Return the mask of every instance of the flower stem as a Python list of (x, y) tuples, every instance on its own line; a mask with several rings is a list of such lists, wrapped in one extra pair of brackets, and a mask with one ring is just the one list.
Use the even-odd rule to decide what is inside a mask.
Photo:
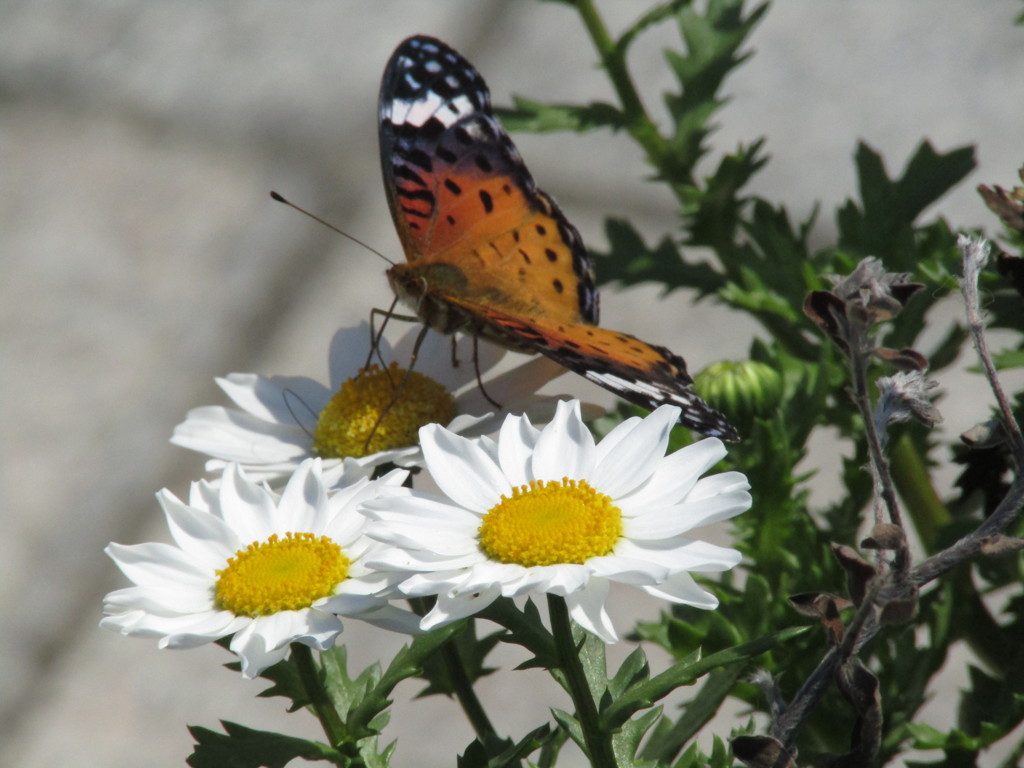
[[(441, 659), (445, 666), (453, 692), (480, 742), (486, 745), (498, 739), (498, 735), (474, 689), (454, 638), (440, 648)], [(409, 603), (414, 612), (421, 616), (425, 615), (430, 607), (423, 598), (410, 598)]]
[(552, 630), (558, 652), (561, 669), (565, 676), (570, 695), (573, 700), (592, 768), (616, 768), (616, 762), (610, 736), (602, 726), (593, 693), (588, 683), (573, 634), (568, 610), (563, 598), (549, 593), (547, 599)]
[(497, 734), (472, 686), (454, 639), (441, 647), (440, 652), (451, 682), (454, 693), (480, 742), (486, 745), (497, 738)]
[(362, 764), (347, 728), (333, 704), (320, 676), (320, 671), (313, 659), (311, 648), (301, 643), (292, 643), (290, 647), (292, 657), (295, 662), (303, 686), (330, 744), (353, 759), (353, 766)]

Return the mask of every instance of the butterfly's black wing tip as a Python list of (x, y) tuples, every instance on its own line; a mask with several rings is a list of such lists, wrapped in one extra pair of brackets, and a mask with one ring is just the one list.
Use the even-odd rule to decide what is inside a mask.
[(713, 437), (729, 443), (739, 442), (741, 438), (739, 432), (727, 421), (723, 415), (701, 402), (701, 408), (688, 407), (683, 409), (678, 419), (678, 423), (707, 437)]

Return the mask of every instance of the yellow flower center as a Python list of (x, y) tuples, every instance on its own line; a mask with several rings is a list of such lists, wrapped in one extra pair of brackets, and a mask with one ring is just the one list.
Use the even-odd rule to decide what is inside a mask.
[(216, 602), (219, 607), (239, 616), (260, 617), (283, 611), (306, 609), (319, 599), (333, 595), (338, 584), (347, 578), (350, 562), (339, 546), (326, 536), (317, 537), (313, 534), (288, 532), (283, 539), (273, 533), (266, 542), (255, 542), (229, 559), (227, 567), (219, 571), (215, 589)]
[(613, 504), (611, 498), (593, 489), (586, 481), (564, 478), (560, 481), (533, 481), (512, 491), (511, 497), (506, 496), (485, 514), (479, 530), (480, 547), (491, 559), (506, 563), (514, 563), (527, 567), (568, 563), (581, 564), (590, 558), (610, 554), (622, 533), (621, 510)]
[(321, 413), (313, 437), (313, 449), (318, 456), (325, 458), (360, 457), (386, 450), (417, 445), (419, 427), (432, 423), (448, 424), (456, 414), (455, 400), (440, 383), (424, 375), (399, 368), (396, 363), (391, 363), (386, 371), (375, 365), (360, 370), (356, 377), (347, 379)]

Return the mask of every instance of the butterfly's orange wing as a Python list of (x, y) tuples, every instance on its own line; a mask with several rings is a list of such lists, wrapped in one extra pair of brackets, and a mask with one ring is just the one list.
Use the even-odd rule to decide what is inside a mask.
[(441, 332), (467, 331), (516, 349), (539, 352), (634, 403), (650, 408), (667, 402), (682, 407), (681, 423), (705, 434), (736, 440), (736, 431), (693, 392), (684, 361), (668, 350), (598, 326), (598, 298), (591, 260), (580, 237), (551, 198), (537, 189), (516, 148), (491, 112), (489, 92), (481, 76), (462, 56), (437, 39), (417, 35), (401, 43), (385, 70), (380, 96), (381, 157), (386, 194), (408, 262), (388, 269), (389, 280), (397, 295), (411, 305), (425, 322)]
[[(550, 198), (537, 189), (516, 148), (491, 113), (489, 93), (480, 75), (460, 56), (438, 40), (415, 36), (398, 47), (386, 70), (381, 90), (380, 125), (383, 177), (391, 211), (412, 272), (429, 271), (429, 265), (442, 264), (458, 268), (450, 289), (481, 303), (528, 313), (541, 313), (566, 321), (598, 322), (598, 306), (592, 264), (579, 235)], [(438, 288), (440, 270), (433, 270), (430, 290)]]

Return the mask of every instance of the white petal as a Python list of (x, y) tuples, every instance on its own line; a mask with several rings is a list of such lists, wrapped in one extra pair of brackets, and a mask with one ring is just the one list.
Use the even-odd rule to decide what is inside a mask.
[(233, 555), (242, 544), (234, 533), (219, 516), (206, 511), (181, 502), (165, 489), (157, 493), (158, 500), (163, 510), (171, 535), (178, 546), (187, 556), (193, 566), (210, 574), (216, 570), (225, 566), (227, 559)]
[(484, 591), (461, 592), (456, 590), (439, 593), (434, 607), (420, 622), (421, 629), (428, 631), (476, 613), (490, 605), (500, 594), (499, 589), (496, 588)]
[(436, 424), (429, 424), (420, 429), (420, 440), (428, 470), (438, 487), (457, 504), (471, 510), (485, 511), (497, 503), (502, 495), (511, 494), (509, 482), (490, 456), (478, 445), (472, 441), (454, 434)]
[(671, 431), (678, 417), (679, 409), (674, 406), (660, 406), (627, 433), (617, 436), (614, 449), (604, 455), (594, 470), (594, 480), (600, 482), (599, 490), (615, 499), (622, 497), (640, 486), (650, 478), (658, 462), (664, 457)]
[(255, 630), (256, 622), (234, 634), (230, 644), (230, 650), (238, 656), (242, 664), (241, 673), (247, 679), (254, 679), (266, 668), (284, 659), (288, 652), (288, 645), (273, 649), (269, 649), (263, 635)]
[(655, 566), (662, 566), (674, 572), (685, 571), (718, 571), (727, 570), (738, 564), (743, 558), (738, 550), (682, 537), (676, 539), (641, 543), (624, 540), (616, 548), (616, 554), (624, 557), (648, 562)]
[(277, 500), (270, 491), (251, 482), (237, 465), (228, 465), (222, 476), (219, 491), (220, 514), (244, 545), (257, 541), (262, 541), (273, 533), (282, 533), (276, 524)]
[(685, 447), (654, 463), (654, 473), (647, 483), (627, 497), (639, 507), (661, 507), (679, 502), (690, 492), (703, 474), (726, 455), (724, 443), (716, 438), (708, 438)]
[(541, 430), (530, 463), (530, 473), (533, 479), (553, 481), (559, 481), (566, 477), (573, 479), (590, 477), (594, 468), (595, 454), (595, 445), (593, 437), (581, 420), (578, 400), (559, 402), (554, 419)]
[(138, 611), (168, 617), (201, 614), (217, 610), (214, 599), (212, 581), (205, 586), (170, 584), (162, 586), (135, 586), (114, 591), (104, 597), (104, 612), (110, 614)]
[[(461, 554), (445, 555), (419, 549), (392, 547), (381, 550), (366, 558), (365, 562), (368, 567), (378, 570), (385, 570), (401, 572), (417, 572), (430, 573), (442, 570), (446, 572), (469, 567), (480, 562), (482, 555), (477, 551), (468, 550)], [(401, 587), (405, 592), (405, 583)]]
[(306, 377), (275, 376), (267, 378), (254, 374), (231, 373), (225, 378), (217, 378), (216, 382), (227, 395), (243, 410), (265, 421), (285, 425), (297, 425), (311, 430), (315, 426), (320, 412), (333, 394), (326, 386)]
[(290, 461), (309, 455), (311, 441), (307, 432), (297, 425), (268, 422), (250, 414), (215, 406), (208, 406), (191, 410), (187, 415), (186, 421), (176, 426), (171, 440), (173, 444), (213, 456), (222, 460), (257, 463), (277, 463)]
[(213, 583), (213, 573), (199, 566), (177, 547), (161, 542), (152, 542), (133, 545), (109, 544), (105, 551), (114, 561), (127, 578), (140, 586), (160, 589), (172, 587), (177, 584), (181, 588), (186, 588), (199, 590), (206, 589)]
[(327, 504), (326, 492), (322, 481), (320, 459), (308, 459), (302, 463), (288, 481), (279, 501), (273, 525), (282, 532), (308, 532), (321, 533), (326, 522)]
[(541, 433), (531, 424), (529, 419), (525, 414), (520, 416), (509, 415), (502, 424), (497, 445), (499, 465), (513, 487), (518, 487), (526, 484), (533, 478), (530, 468), (532, 454)]
[(752, 503), (752, 496), (745, 490), (736, 490), (711, 496), (702, 500), (688, 500), (682, 504), (683, 514), (689, 523), (691, 528), (707, 525), (734, 517), (750, 508)]
[(655, 597), (704, 609), (715, 609), (719, 603), (715, 596), (698, 586), (689, 573), (681, 572), (674, 575), (663, 583), (656, 586), (640, 587), (646, 592)]
[(526, 569), (515, 592), (510, 594), (506, 591), (507, 596), (512, 596), (524, 593), (527, 589), (531, 589), (564, 596), (585, 588), (591, 576), (591, 571), (588, 565), (562, 564), (553, 566), (537, 567)]
[(586, 562), (595, 575), (616, 582), (632, 585), (653, 584), (661, 582), (671, 574), (669, 568), (638, 557), (630, 557), (621, 551), (622, 547), (617, 547), (615, 555), (591, 559)]
[(609, 590), (609, 582), (599, 578), (595, 578), (590, 580), (586, 588), (568, 595), (564, 598), (572, 620), (586, 630), (591, 632), (607, 643), (611, 644), (617, 642), (618, 638), (606, 609), (606, 602)]

